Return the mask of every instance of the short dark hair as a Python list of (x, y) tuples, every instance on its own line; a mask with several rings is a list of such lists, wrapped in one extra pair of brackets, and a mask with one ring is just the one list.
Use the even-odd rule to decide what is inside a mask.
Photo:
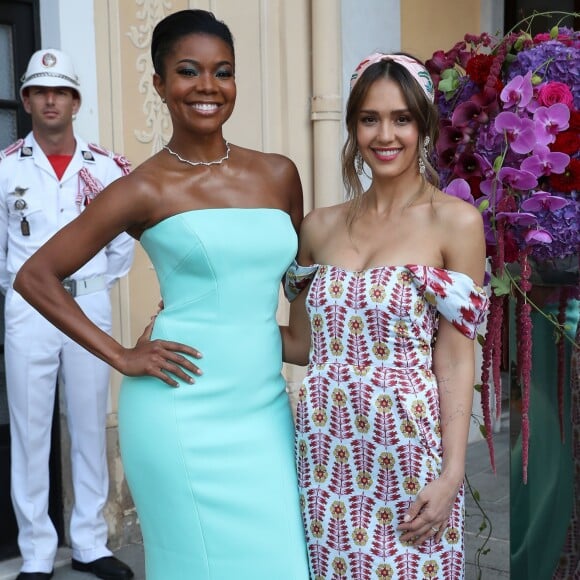
[(169, 15), (157, 23), (153, 31), (151, 45), (151, 56), (155, 72), (161, 76), (164, 75), (164, 59), (173, 49), (177, 41), (191, 34), (204, 34), (218, 37), (230, 47), (235, 58), (233, 37), (229, 28), (223, 21), (218, 20), (212, 12), (199, 9), (190, 9), (176, 12)]

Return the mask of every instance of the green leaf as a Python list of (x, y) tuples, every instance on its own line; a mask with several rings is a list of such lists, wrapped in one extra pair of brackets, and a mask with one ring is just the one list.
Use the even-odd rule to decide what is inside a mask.
[(491, 550), (491, 548), (486, 548), (486, 549), (482, 551), (482, 555), (487, 555)]
[(478, 490), (474, 489), (472, 493), (473, 497), (476, 501), (479, 501), (480, 499), (480, 494)]
[(517, 39), (514, 44), (514, 48), (516, 51), (520, 51), (522, 48), (524, 44), (525, 39), (525, 35), (521, 34)]
[(480, 432), (485, 439), (487, 438), (487, 431), (485, 427), (485, 425), (480, 425), (479, 429), (480, 431)]
[(557, 25), (554, 25), (550, 30), (550, 38), (553, 40), (558, 38), (559, 29)]
[(477, 335), (477, 340), (479, 345), (483, 347), (485, 343), (485, 337), (483, 334), (479, 333)]
[(444, 93), (446, 98), (449, 99), (458, 88), (458, 81), (454, 79), (445, 79), (440, 81), (438, 87), (440, 91)]
[(477, 392), (481, 393), (482, 388), (482, 384), (475, 384), (474, 386), (474, 390)]
[(498, 277), (494, 275), (491, 276), (491, 284), (493, 291), (496, 296), (509, 295), (511, 291), (511, 281), (506, 271), (502, 276)]
[(445, 94), (445, 98), (449, 99), (452, 94), (456, 91), (459, 85), (459, 75), (457, 71), (453, 68), (449, 68), (444, 70), (441, 74), (441, 79), (438, 85), (438, 89)]

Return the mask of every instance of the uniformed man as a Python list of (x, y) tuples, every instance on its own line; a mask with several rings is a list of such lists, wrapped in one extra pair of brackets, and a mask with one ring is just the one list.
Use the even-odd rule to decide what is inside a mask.
[[(33, 132), (0, 153), (0, 285), (5, 295), (5, 360), (11, 436), (11, 479), (12, 499), (19, 528), (18, 541), (23, 561), (18, 580), (43, 580), (51, 577), (57, 548), (57, 534), (48, 514), (50, 432), (57, 379), (64, 390), (70, 438), (74, 500), (70, 525), (72, 549), (72, 568), (111, 580), (131, 578), (134, 574), (129, 567), (114, 557), (106, 545), (108, 532), (103, 512), (108, 490), (105, 432), (109, 377), (109, 367), (65, 336), (28, 305), (12, 288), (12, 281), (25, 260), (57, 231), (77, 216), (105, 186), (130, 170), (127, 160), (82, 140), (73, 130), (73, 120), (81, 104), (81, 89), (70, 58), (58, 50), (48, 49), (36, 52), (29, 61), (20, 92), (25, 110), (31, 115)], [(63, 283), (87, 315), (104, 330), (111, 331), (111, 307), (109, 291), (116, 280), (128, 273), (132, 261), (134, 241), (123, 233)]]

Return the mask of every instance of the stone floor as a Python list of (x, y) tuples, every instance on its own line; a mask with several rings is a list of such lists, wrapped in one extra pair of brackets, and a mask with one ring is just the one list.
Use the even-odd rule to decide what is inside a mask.
[[(466, 528), (465, 532), (466, 548), (466, 580), (484, 580), (509, 579), (509, 496), (510, 440), (508, 411), (506, 410), (502, 417), (500, 433), (494, 433), (494, 444), (496, 463), (496, 475), (491, 472), (488, 447), (484, 440), (470, 444), (468, 448), (466, 473), (470, 485), (479, 495), (479, 504), (492, 523), (480, 532), (483, 518), (474, 498), (466, 486)], [(477, 563), (477, 550), (490, 550), (479, 556), (479, 567)], [(485, 546), (483, 546), (488, 534), (489, 538)]]

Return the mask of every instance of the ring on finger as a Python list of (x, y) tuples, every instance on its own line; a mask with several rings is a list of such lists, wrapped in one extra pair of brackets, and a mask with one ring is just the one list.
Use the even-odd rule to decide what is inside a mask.
[(432, 526), (431, 529), (435, 534), (439, 532), (440, 528), (438, 527)]

